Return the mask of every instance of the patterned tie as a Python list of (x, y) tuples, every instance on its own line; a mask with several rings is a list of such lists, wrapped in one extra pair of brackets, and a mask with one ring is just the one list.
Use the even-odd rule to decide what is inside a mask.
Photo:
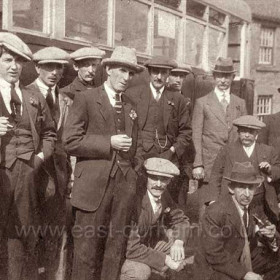
[(156, 96), (155, 100), (158, 102), (161, 96), (161, 94), (160, 90), (156, 90)]
[(52, 90), (50, 86), (47, 91), (46, 100), (47, 103), (50, 109), (52, 110), (54, 106), (54, 98), (53, 100)]
[(114, 108), (115, 108), (117, 114), (120, 114), (122, 111), (122, 106), (121, 95), (120, 93), (116, 93), (115, 98), (115, 104)]
[(21, 116), (21, 105), (22, 103), (17, 93), (16, 94), (15, 85), (13, 84), (11, 84), (11, 90), (10, 95), (11, 93), (11, 98), (10, 105), (12, 113), (11, 114), (15, 121), (18, 122), (20, 120)]
[(162, 207), (161, 198), (157, 198), (157, 199), (155, 198), (154, 200), (156, 204), (155, 210), (154, 215), (155, 213), (156, 221), (158, 219), (161, 214), (162, 210)]
[(229, 105), (228, 101), (226, 99), (226, 95), (224, 92), (223, 97), (221, 101), (221, 104), (225, 113), (226, 113), (228, 105)]

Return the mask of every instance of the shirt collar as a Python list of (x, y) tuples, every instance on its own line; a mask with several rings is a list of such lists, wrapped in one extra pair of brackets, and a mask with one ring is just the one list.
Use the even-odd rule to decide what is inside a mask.
[(157, 91), (159, 91), (161, 95), (163, 93), (165, 86), (164, 86), (158, 90), (154, 88), (155, 87), (151, 84), (153, 83), (150, 83), (150, 88), (154, 96), (157, 95)]
[[(8, 82), (2, 78), (0, 78), (0, 87), (3, 88), (11, 88), (11, 83)], [(15, 84), (15, 88), (19, 88), (19, 82), (18, 80)]]
[(159, 197), (155, 197), (151, 194), (149, 190), (147, 190), (149, 198), (152, 203), (156, 203), (156, 204), (160, 202), (161, 198), (161, 196)]
[(256, 141), (254, 141), (254, 142), (251, 146), (247, 147), (243, 145), (243, 147), (245, 151), (252, 152), (253, 151), (255, 147)]
[[(110, 98), (111, 98), (115, 99), (115, 95), (117, 94), (108, 84), (106, 80), (104, 83), (105, 92), (106, 91)], [(120, 95), (123, 93), (119, 93)]]
[(223, 91), (221, 90), (217, 87), (215, 87), (214, 91), (216, 94), (220, 102), (221, 100), (224, 96), (225, 94), (225, 98), (227, 99), (228, 102), (230, 98), (230, 88), (226, 89), (228, 90)]
[[(232, 197), (232, 198), (235, 205), (236, 206), (239, 213), (242, 218), (244, 213), (244, 208), (241, 207), (240, 204), (239, 204), (233, 194)], [(248, 211), (248, 207), (246, 207), (247, 209)]]
[[(36, 82), (39, 88), (43, 89), (47, 91), (50, 87), (48, 86), (43, 82), (42, 81), (39, 77), (38, 79), (37, 77)], [(55, 90), (56, 85), (52, 86), (54, 87), (51, 87), (52, 92), (56, 91)]]

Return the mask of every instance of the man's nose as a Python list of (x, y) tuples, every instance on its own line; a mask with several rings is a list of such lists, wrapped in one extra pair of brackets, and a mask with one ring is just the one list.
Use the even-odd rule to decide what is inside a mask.
[(248, 196), (250, 195), (249, 190), (247, 187), (245, 190), (245, 195)]
[(159, 178), (156, 182), (156, 184), (159, 188), (161, 185), (161, 180)]
[(160, 71), (157, 75), (157, 78), (160, 79), (161, 79), (162, 75), (162, 73)]

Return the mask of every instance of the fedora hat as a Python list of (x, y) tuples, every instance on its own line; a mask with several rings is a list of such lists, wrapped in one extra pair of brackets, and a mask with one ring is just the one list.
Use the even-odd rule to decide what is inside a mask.
[(224, 176), (224, 179), (229, 180), (229, 181), (244, 184), (258, 184), (258, 185), (262, 183), (264, 179), (263, 176), (258, 175), (258, 174), (253, 166), (251, 162), (235, 162), (232, 169), (230, 176), (231, 177)]
[(215, 73), (235, 73), (236, 71), (233, 66), (233, 62), (231, 58), (227, 58), (219, 57), (216, 62), (214, 69), (212, 70), (214, 74)]
[(177, 62), (178, 66), (170, 70), (172, 71), (169, 72), (174, 73), (179, 73), (187, 75), (192, 72), (192, 67), (190, 65), (183, 63), (178, 63)]
[(119, 46), (114, 49), (114, 50), (110, 58), (106, 58), (102, 60), (101, 64), (104, 66), (109, 65), (122, 65), (132, 69), (133, 70), (137, 72), (141, 72), (145, 68), (137, 63), (137, 60), (136, 53), (135, 49), (130, 48), (123, 46)]

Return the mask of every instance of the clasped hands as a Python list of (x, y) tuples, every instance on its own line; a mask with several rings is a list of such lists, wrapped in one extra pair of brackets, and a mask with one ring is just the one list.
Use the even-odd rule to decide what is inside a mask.
[(127, 152), (130, 148), (132, 144), (132, 138), (129, 137), (125, 134), (117, 134), (119, 135), (115, 135), (111, 136), (111, 146), (113, 149), (125, 152)]

